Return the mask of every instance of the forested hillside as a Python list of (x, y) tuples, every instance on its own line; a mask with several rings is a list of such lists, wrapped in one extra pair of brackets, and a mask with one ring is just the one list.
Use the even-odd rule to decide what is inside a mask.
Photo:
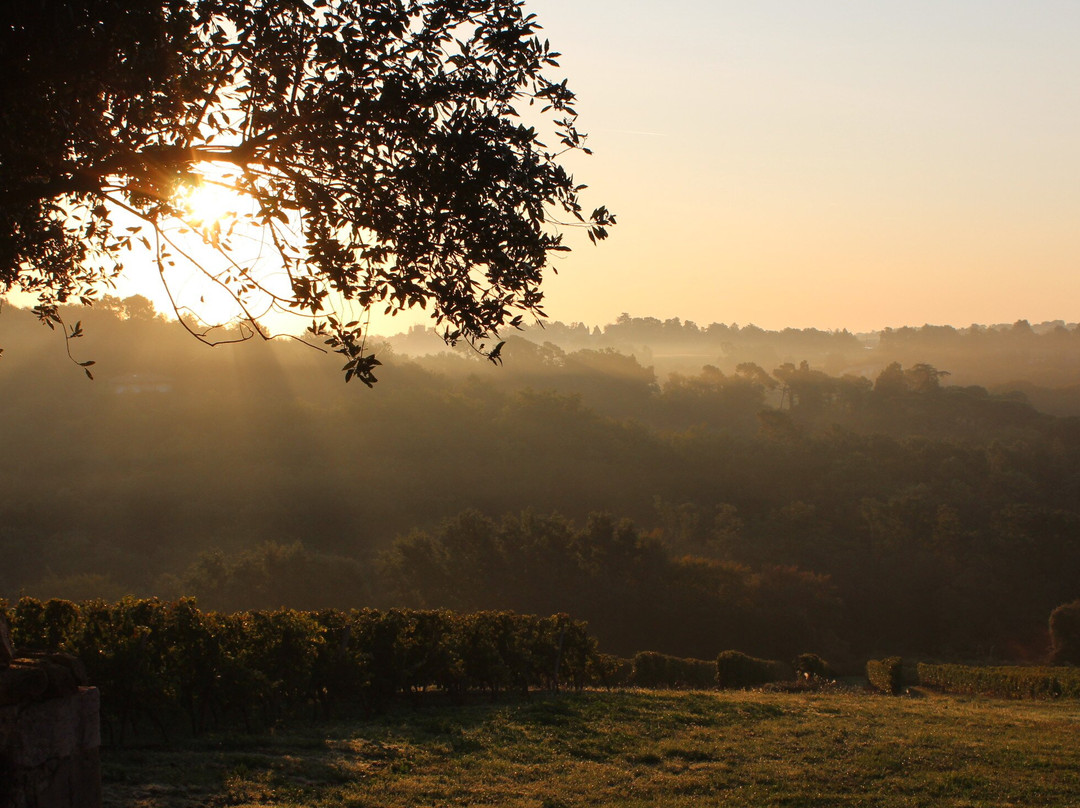
[[(588, 622), (605, 650), (622, 654), (644, 649), (707, 657), (729, 647), (771, 657), (811, 650), (842, 656), (888, 653), (1037, 658), (1046, 651), (1045, 623), (1051, 608), (1080, 596), (1080, 420), (1040, 412), (1011, 384), (992, 392), (928, 352), (898, 359), (879, 351), (915, 336), (885, 336), (869, 349), (850, 334), (810, 334), (834, 360), (783, 353), (774, 364), (730, 351), (692, 369), (659, 378), (647, 358), (586, 341), (578, 349), (511, 336), (500, 368), (464, 351), (410, 359), (385, 348), (375, 390), (343, 385), (334, 359), (293, 341), (202, 347), (137, 299), (110, 301), (82, 314), (85, 336), (70, 341), (75, 359), (96, 361), (92, 383), (66, 357), (63, 338), (16, 308), (0, 312), (0, 406), (5, 462), (0, 465), (0, 596), (195, 595), (204, 608), (415, 606), (569, 613)], [(1033, 372), (1016, 380), (1040, 391), (1067, 387), (1080, 337), (1075, 330), (1017, 329), (957, 332), (957, 344), (983, 345), (987, 367), (1026, 340)], [(796, 332), (761, 332), (758, 341), (802, 345)]]

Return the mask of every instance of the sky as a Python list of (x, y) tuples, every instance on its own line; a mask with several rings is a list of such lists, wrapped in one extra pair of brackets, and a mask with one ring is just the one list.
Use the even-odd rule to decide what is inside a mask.
[(595, 154), (572, 162), (575, 178), (587, 184), (586, 208), (605, 203), (620, 221), (608, 241), (595, 249), (580, 237), (546, 284), (549, 317), (565, 321), (608, 323), (621, 313), (712, 322), (869, 331), (889, 326), (1080, 320), (1080, 2), (959, 1), (673, 0), (531, 0), (530, 5), (561, 58), (561, 69), (578, 95), (579, 122)]
[[(544, 284), (549, 318), (603, 326), (622, 314), (746, 325), (874, 331), (886, 327), (1080, 319), (1080, 0), (934, 0), (651, 0), (526, 0), (562, 59), (551, 77), (568, 79), (593, 156), (571, 154), (567, 166), (589, 188), (582, 197), (586, 210), (604, 204), (619, 218), (609, 240), (594, 248), (579, 230), (566, 234), (573, 253), (558, 257)], [(149, 270), (117, 291), (146, 294), (168, 308), (155, 274)], [(394, 333), (423, 320), (413, 316), (384, 321), (371, 322), (376, 333)]]

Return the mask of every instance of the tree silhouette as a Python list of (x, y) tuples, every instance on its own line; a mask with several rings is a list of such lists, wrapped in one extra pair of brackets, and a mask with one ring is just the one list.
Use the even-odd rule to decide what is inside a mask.
[[(551, 253), (563, 250), (561, 227), (584, 226), (593, 241), (604, 238), (613, 218), (604, 207), (583, 214), (578, 186), (559, 160), (565, 151), (586, 151), (567, 84), (544, 76), (559, 56), (538, 36), (539, 26), (518, 0), (190, 0), (38, 0), (7, 4), (0, 14), (0, 65), (6, 80), (0, 94), (0, 288), (34, 294), (42, 321), (60, 323), (59, 304), (92, 301), (97, 288), (118, 276), (127, 250), (147, 249), (164, 279), (177, 261), (190, 261), (233, 297), (243, 313), (240, 337), (268, 336), (265, 313), (276, 308), (312, 318), (311, 333), (347, 358), (344, 374), (371, 384), (377, 360), (364, 349), (364, 323), (339, 316), (335, 300), (394, 313), (413, 306), (427, 307), (449, 343), (464, 339), (497, 360), (501, 344), (486, 348), (483, 341), (530, 315), (543, 317), (541, 277)], [(227, 185), (239, 200), (228, 221), (194, 222), (182, 194), (200, 183)], [(274, 286), (256, 276), (234, 247), (245, 227), (287, 282)], [(181, 242), (184, 230), (198, 240), (197, 250)], [(199, 256), (213, 254), (215, 269)]]

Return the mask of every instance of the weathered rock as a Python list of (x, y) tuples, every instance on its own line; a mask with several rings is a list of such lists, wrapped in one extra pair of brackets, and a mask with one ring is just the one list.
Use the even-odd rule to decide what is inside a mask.
[(52, 663), (63, 667), (69, 670), (74, 678), (78, 687), (85, 687), (90, 685), (86, 669), (82, 662), (76, 657), (69, 654), (59, 653), (54, 653), (46, 655), (46, 659)]
[(78, 692), (79, 684), (71, 670), (67, 667), (49, 660), (42, 663), (49, 680), (49, 685), (46, 691), (46, 697), (53, 698), (70, 695)]
[(10, 629), (5, 618), (0, 614), (0, 670), (9, 666), (14, 657), (14, 651), (10, 635)]
[(86, 687), (86, 670), (78, 660), (66, 654), (35, 653), (16, 654), (5, 634), (0, 640), (0, 715), (0, 808), (101, 808), (99, 697), (97, 689)]
[(75, 694), (80, 687), (89, 685), (84, 667), (78, 659), (66, 654), (32, 653), (18, 655), (6, 669), (0, 669), (0, 705), (18, 703), (30, 700), (40, 700)]
[(100, 767), (99, 697), (96, 688), (81, 688), (75, 693), (65, 697), (0, 708), (0, 808), (99, 808), (101, 804)]
[(6, 669), (0, 671), (0, 706), (23, 704), (41, 699), (49, 688), (49, 677), (47, 672), (42, 666), (34, 664), (24, 664), (17, 660)]

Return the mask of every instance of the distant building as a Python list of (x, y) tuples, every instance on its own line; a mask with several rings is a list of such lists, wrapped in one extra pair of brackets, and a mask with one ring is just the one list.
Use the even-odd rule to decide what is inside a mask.
[(128, 374), (113, 382), (112, 387), (114, 393), (118, 395), (143, 394), (160, 394), (171, 393), (173, 389), (172, 380), (166, 377), (148, 374)]

